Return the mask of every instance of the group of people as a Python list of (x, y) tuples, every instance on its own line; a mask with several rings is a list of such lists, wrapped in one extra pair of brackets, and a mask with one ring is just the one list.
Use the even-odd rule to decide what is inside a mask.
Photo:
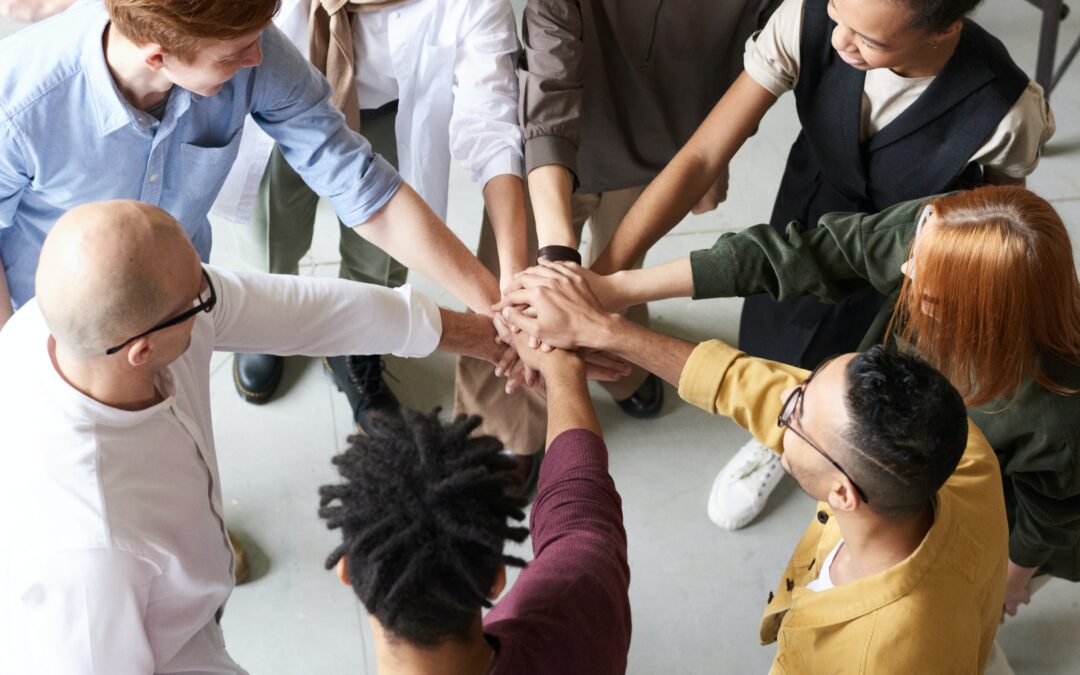
[[(342, 539), (326, 561), (368, 609), (380, 673), (625, 673), (631, 635), (630, 574), (621, 503), (585, 380), (600, 379), (623, 412), (647, 420), (661, 410), (665, 381), (706, 413), (729, 416), (754, 436), (715, 478), (707, 515), (727, 530), (749, 525), (785, 474), (820, 503), (762, 613), (761, 642), (777, 644), (772, 673), (1012, 673), (995, 632), (1050, 576), (1080, 581), (1080, 289), (1068, 233), (1051, 204), (1023, 187), (1055, 125), (1046, 99), (997, 39), (966, 17), (979, 0), (526, 1), (519, 40), (510, 0), (80, 0), (8, 0), (4, 8), (33, 16), (64, 10), (0, 42), (0, 447), (15, 450), (0, 480), (0, 671), (20, 673), (245, 673), (227, 652), (219, 623), (240, 571), (223, 512), (209, 395), (211, 353), (232, 351), (236, 391), (253, 404), (273, 397), (287, 354), (315, 356), (350, 402), (358, 432), (334, 460), (341, 480), (320, 490), (319, 515)], [(647, 250), (688, 214), (712, 210), (726, 199), (729, 163), (777, 99), (792, 89), (802, 129), (790, 151), (769, 222), (721, 236), (712, 247), (652, 268), (642, 265)], [(696, 345), (649, 328), (647, 302), (676, 297), (745, 297), (737, 349), (715, 339)], [(458, 353), (454, 417), (410, 411), (384, 383), (382, 354), (421, 358), (437, 350)], [(475, 255), (445, 224), (451, 158), (465, 166), (484, 194), (484, 222)], [(329, 199), (340, 221), (341, 279), (297, 277), (321, 196)], [(212, 208), (240, 237), (254, 272), (210, 266)], [(403, 282), (412, 267), (453, 293), (470, 311), (442, 309)], [(527, 565), (503, 549), (530, 536), (534, 557)], [(525, 567), (505, 595), (507, 565)], [(592, 228), (588, 251), (578, 251), (585, 222)]]

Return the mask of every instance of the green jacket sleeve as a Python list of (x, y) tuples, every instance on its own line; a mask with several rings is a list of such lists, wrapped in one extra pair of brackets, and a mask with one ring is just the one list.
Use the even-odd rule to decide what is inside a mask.
[(736, 297), (765, 292), (780, 301), (811, 295), (825, 302), (837, 302), (870, 285), (886, 296), (898, 288), (902, 280), (901, 265), (907, 258), (923, 200), (900, 203), (877, 214), (832, 213), (822, 216), (816, 228), (807, 230), (800, 222), (793, 221), (782, 234), (768, 225), (757, 225), (741, 232), (723, 234), (711, 248), (692, 252), (690, 258), (694, 284), (694, 298)]
[[(1064, 475), (1060, 472), (1028, 472), (1014, 474), (1011, 478), (1014, 500), (1014, 523), (1010, 535), (1009, 548), (1010, 560), (1023, 567), (1042, 567), (1052, 558), (1058, 557), (1062, 553), (1070, 557), (1080, 541), (1080, 497), (1074, 475)], [(1068, 570), (1054, 570), (1056, 574), (1071, 576)]]

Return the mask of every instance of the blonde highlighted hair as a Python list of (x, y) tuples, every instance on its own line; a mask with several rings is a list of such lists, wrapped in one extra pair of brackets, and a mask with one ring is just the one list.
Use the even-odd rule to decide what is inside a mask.
[(1076, 364), (1080, 358), (1080, 283), (1077, 278), (1070, 239), (1059, 215), (1047, 201), (1022, 187), (987, 186), (938, 198), (929, 203), (936, 217), (936, 226), (924, 231), (912, 245), (913, 274), (905, 277), (887, 333), (913, 346), (919, 354), (946, 375), (962, 394), (968, 407), (979, 407), (1014, 393), (1026, 377), (1046, 388), (1065, 395), (1077, 392), (1061, 384), (1045, 369), (1042, 357), (1053, 354)]

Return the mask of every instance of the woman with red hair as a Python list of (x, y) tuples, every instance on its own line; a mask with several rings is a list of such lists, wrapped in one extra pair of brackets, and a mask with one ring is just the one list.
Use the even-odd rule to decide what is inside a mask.
[[(949, 378), (964, 396), (972, 416), (999, 456), (1010, 529), (1010, 563), (1004, 612), (1012, 616), (1029, 598), (1029, 584), (1036, 573), (1080, 581), (1080, 395), (1080, 292), (1071, 243), (1062, 220), (1047, 201), (1023, 188), (1006, 186), (987, 187), (902, 203), (876, 214), (832, 213), (824, 215), (813, 229), (793, 221), (783, 234), (766, 224), (721, 236), (713, 247), (661, 266), (600, 276), (579, 267), (604, 307), (612, 311), (651, 300), (692, 295), (695, 299), (744, 296), (765, 292), (780, 301), (808, 296), (834, 303), (870, 287), (888, 298), (862, 342), (861, 350), (886, 340), (911, 347)], [(515, 282), (518, 288), (544, 282), (545, 269), (535, 268)]]

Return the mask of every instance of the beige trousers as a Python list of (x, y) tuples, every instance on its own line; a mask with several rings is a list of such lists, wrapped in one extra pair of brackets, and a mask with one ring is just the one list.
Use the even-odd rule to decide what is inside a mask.
[[(546, 401), (534, 391), (523, 387), (509, 397), (505, 392), (505, 379), (494, 377), (493, 366), (485, 362), (467, 357), (459, 357), (457, 361), (455, 392), (455, 411), (481, 415), (485, 419), (479, 431), (499, 438), (506, 447), (520, 454), (531, 454), (543, 448), (546, 438)], [(620, 222), (644, 190), (643, 186), (596, 194), (575, 194), (572, 198), (572, 219), (579, 242), (585, 225), (589, 224), (591, 238), (582, 256), (584, 264), (591, 264), (609, 242)], [(499, 278), (499, 267), (494, 233), (485, 213), (477, 255), (480, 261)], [(638, 389), (649, 373), (636, 367), (630, 376), (604, 387), (617, 399), (629, 397)], [(648, 325), (648, 313), (645, 304), (627, 309), (626, 316), (643, 325)], [(537, 246), (531, 208), (527, 213), (529, 237), (529, 259), (535, 261)], [(641, 260), (634, 267), (641, 267)]]

